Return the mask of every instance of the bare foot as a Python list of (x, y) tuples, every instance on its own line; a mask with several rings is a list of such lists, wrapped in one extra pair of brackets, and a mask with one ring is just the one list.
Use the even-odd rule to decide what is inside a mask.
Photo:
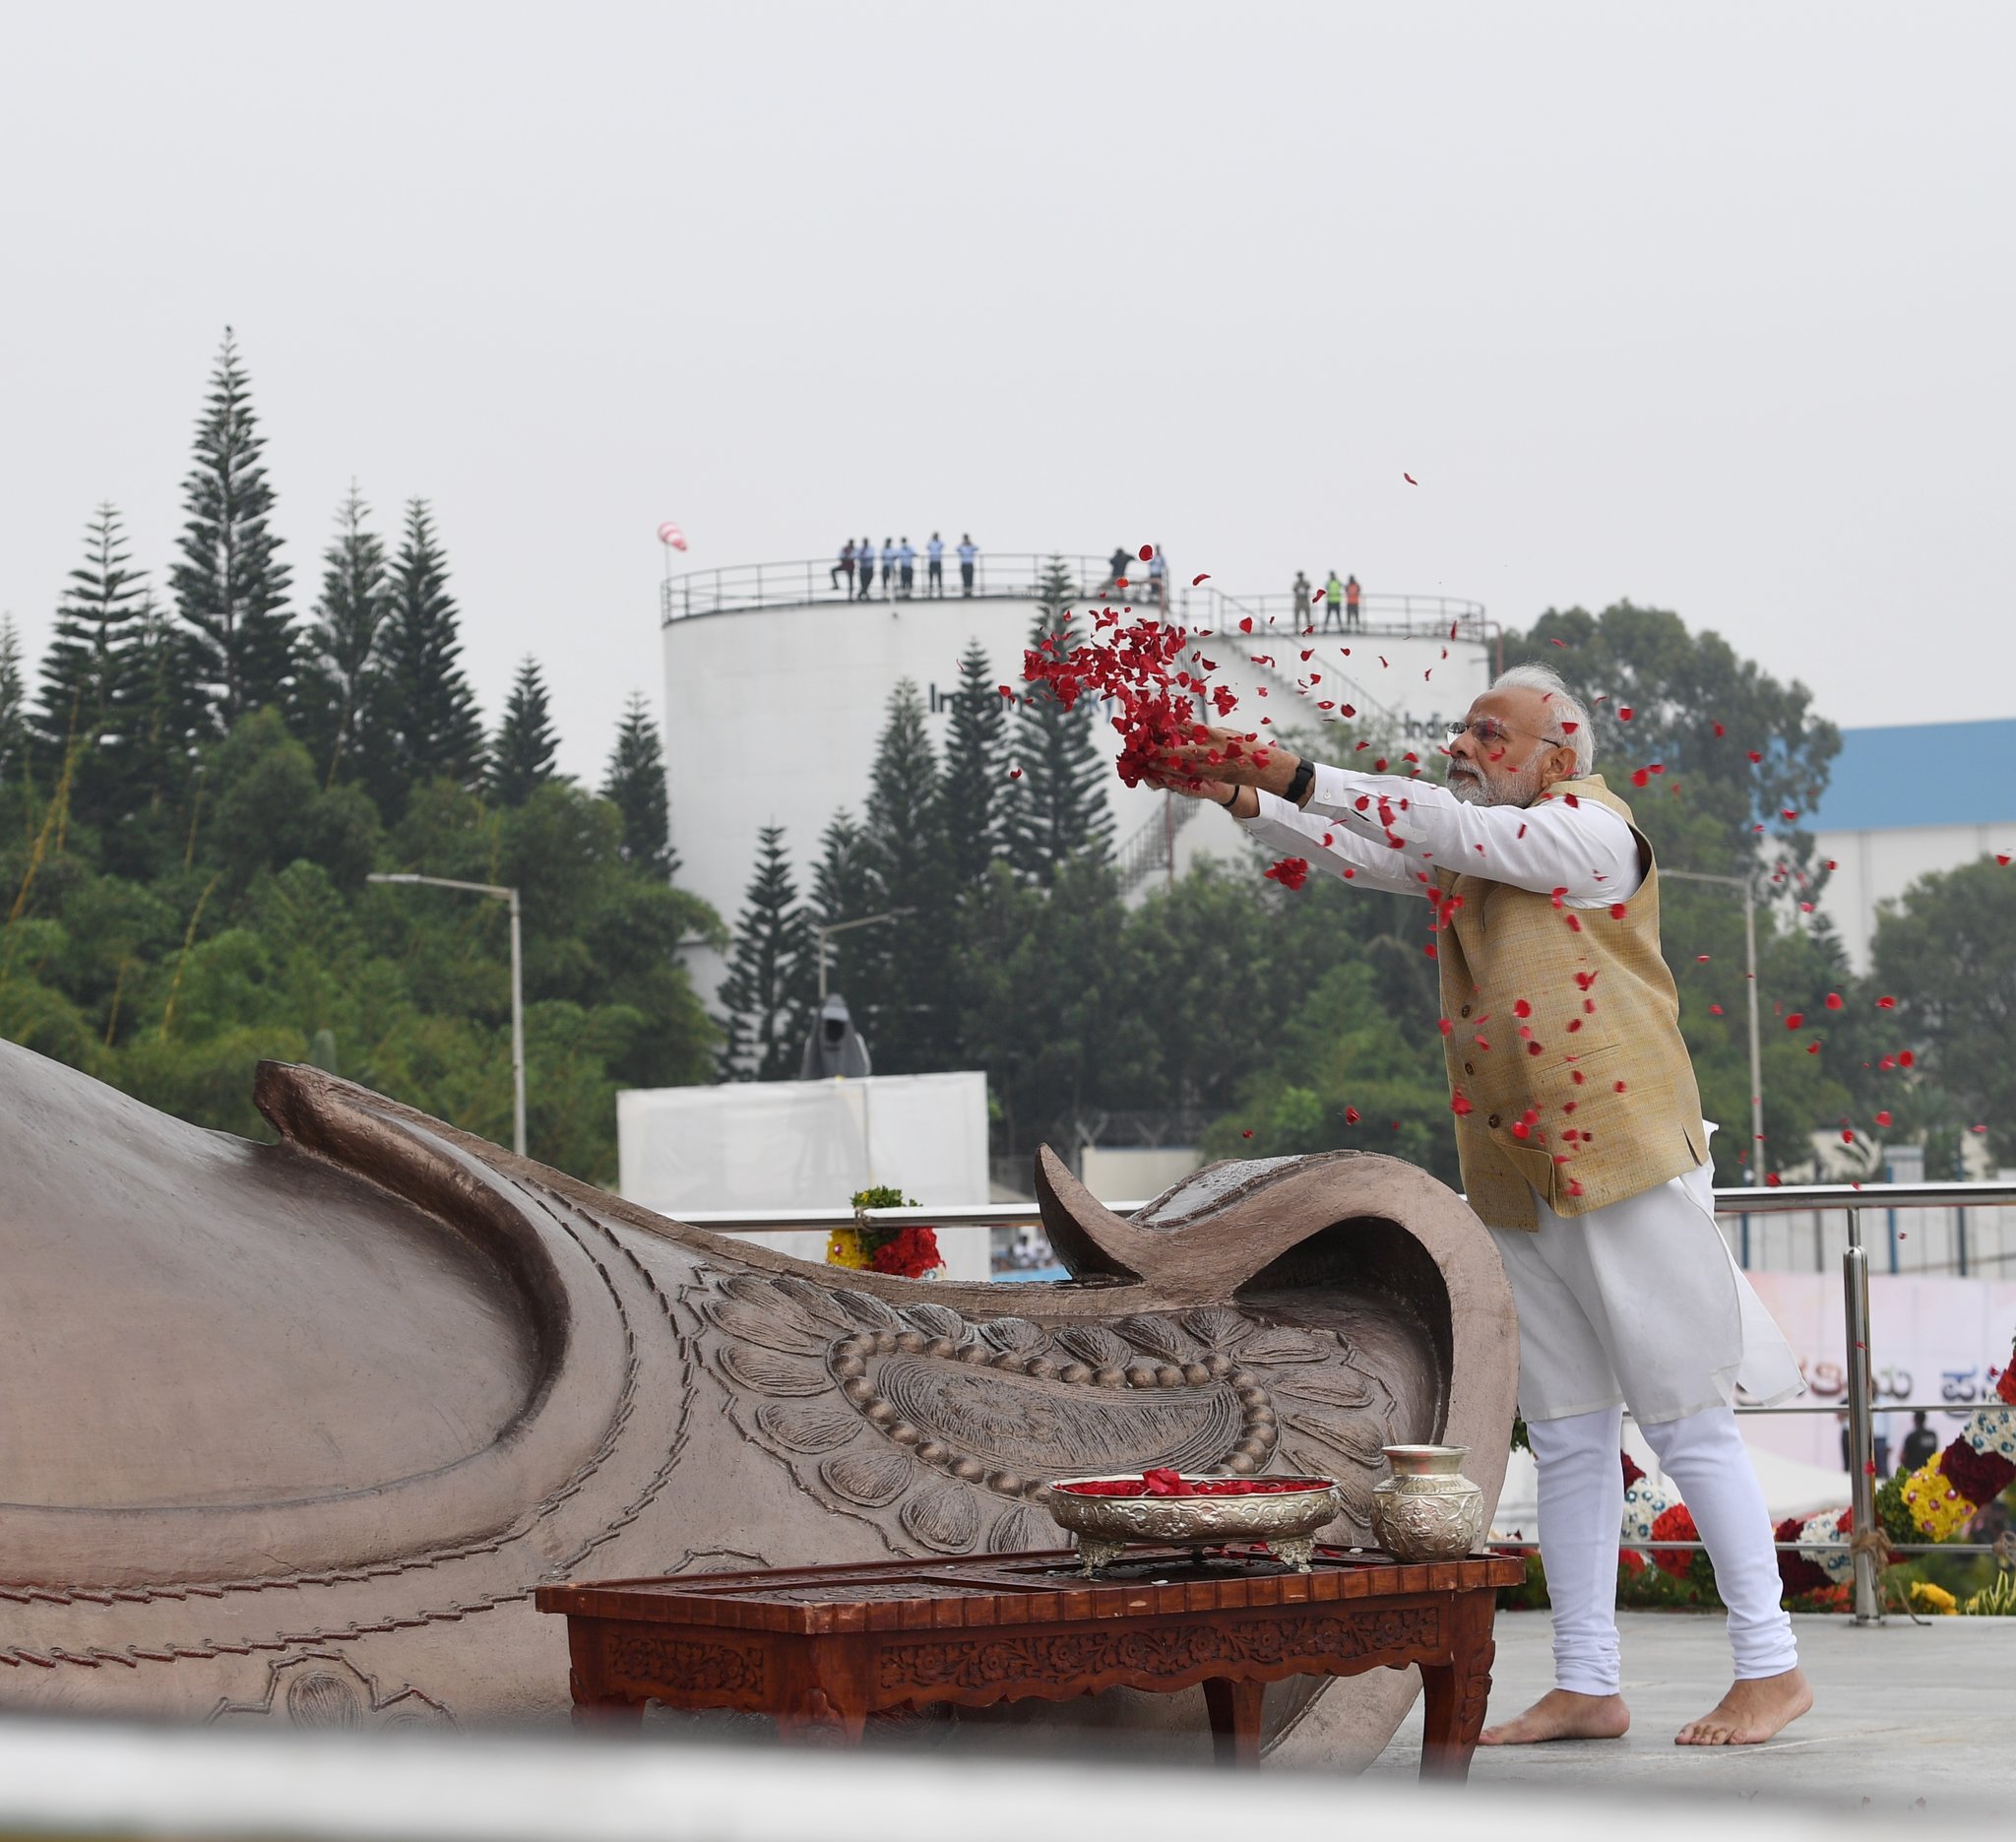
[(1544, 1695), (1533, 1707), (1511, 1721), (1484, 1730), (1479, 1743), (1485, 1746), (1524, 1745), (1574, 1739), (1609, 1739), (1623, 1737), (1630, 1725), (1630, 1712), (1620, 1695), (1597, 1696), (1556, 1688)]
[(1712, 1713), (1683, 1727), (1674, 1740), (1680, 1746), (1757, 1745), (1768, 1741), (1814, 1705), (1810, 1684), (1797, 1668), (1767, 1678), (1736, 1681)]

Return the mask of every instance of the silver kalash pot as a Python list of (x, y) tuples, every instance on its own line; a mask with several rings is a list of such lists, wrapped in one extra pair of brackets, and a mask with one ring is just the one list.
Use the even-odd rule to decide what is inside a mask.
[(1370, 1515), (1376, 1540), (1385, 1551), (1408, 1562), (1455, 1559), (1472, 1553), (1484, 1533), (1486, 1507), (1482, 1489), (1460, 1473), (1469, 1448), (1465, 1446), (1390, 1445), (1382, 1448), (1393, 1474), (1374, 1485)]

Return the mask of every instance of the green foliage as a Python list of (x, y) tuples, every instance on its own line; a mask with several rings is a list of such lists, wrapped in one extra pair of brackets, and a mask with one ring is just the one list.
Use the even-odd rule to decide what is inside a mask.
[[(1098, 708), (1083, 698), (1068, 711), (1048, 684), (1029, 688), (1019, 704), (1011, 752), (1023, 772), (1008, 800), (1007, 827), (1010, 861), (1024, 878), (1047, 885), (1064, 862), (1083, 856), (1103, 861), (1111, 853), (1113, 824), (1103, 794), (1111, 766), (1097, 746)], [(1062, 560), (1054, 557), (1045, 569), (1031, 643), (1033, 647), (1069, 644), (1073, 586)]]
[(261, 1057), (306, 1058), (504, 1143), (511, 1133), (509, 939), (503, 904), (453, 891), (366, 884), (375, 867), (515, 885), (523, 891), (530, 1145), (535, 1156), (598, 1182), (615, 1177), (614, 1094), (618, 1087), (688, 1083), (712, 1077), (716, 1034), (675, 953), (683, 939), (723, 940), (721, 924), (704, 904), (623, 861), (615, 806), (562, 781), (539, 784), (520, 807), (501, 810), (447, 781), (422, 786), (390, 835), (360, 786), (327, 786), (278, 709), (250, 713), (203, 754), (200, 821), (175, 805), (130, 816), (139, 832), (162, 833), (159, 872), (141, 880), (107, 869), (94, 829), (73, 825), (58, 851), (47, 821), (54, 806), (15, 782), (0, 790), (0, 901), (19, 901), (20, 913), (0, 925), (0, 1033), (196, 1122), (252, 1135), (265, 1131), (250, 1105), (253, 1069)]
[[(2016, 1026), (2016, 875), (1988, 857), (1974, 863), (1922, 878), (1896, 903), (1879, 912), (1873, 954), (1877, 986), (1897, 998), (1895, 1044), (1919, 1045), (1927, 1073), (1960, 1109), (1969, 1123), (1985, 1123), (1989, 1155), (2000, 1165), (2016, 1164), (2016, 1058), (2010, 1051), (2012, 1026)], [(1917, 1098), (1958, 1139), (1952, 1114), (1938, 1115), (1935, 1101)]]
[(892, 914), (893, 920), (859, 931), (857, 985), (844, 989), (872, 1047), (877, 1073), (908, 1073), (958, 1065), (956, 965), (944, 951), (952, 936), (955, 896), (938, 767), (925, 728), (923, 703), (914, 682), (905, 678), (893, 690), (873, 768), (864, 834), (864, 858), (871, 877), (868, 913)]
[[(1809, 692), (1801, 683), (1780, 684), (1712, 630), (1691, 632), (1677, 614), (1624, 602), (1594, 617), (1583, 609), (1547, 610), (1527, 633), (1506, 632), (1504, 663), (1549, 665), (1591, 708), (1598, 772), (1640, 812), (1640, 824), (1671, 866), (1744, 874), (1755, 860), (1753, 825), (1764, 824), (1779, 855), (1803, 866), (1812, 847), (1797, 818), (1816, 804), (1841, 741), (1836, 726), (1811, 714)], [(1655, 763), (1664, 771), (1636, 791), (1631, 776)], [(1697, 813), (1710, 824), (1695, 829), (1684, 821)]]
[(199, 424), (192, 467), (184, 482), (186, 520), (171, 580), (180, 617), (188, 624), (215, 732), (229, 729), (242, 714), (268, 704), (287, 702), (294, 670), (292, 624), (285, 605), (290, 571), (278, 557), (280, 540), (269, 525), (275, 497), (261, 459), (264, 446), (231, 331), (227, 326), (215, 371), (206, 413)]
[(390, 604), (390, 585), (383, 541), (364, 525), (367, 509), (353, 484), (338, 513), (336, 538), (325, 552), (325, 574), (302, 672), (299, 730), (325, 781), (334, 781), (340, 772), (353, 775), (368, 724), (379, 714), (384, 675), (383, 627)]
[(958, 689), (953, 702), (941, 789), (943, 812), (942, 826), (951, 873), (961, 887), (976, 883), (1008, 849), (1006, 755), (1007, 716), (987, 656), (976, 640), (970, 643), (960, 662)]
[(394, 817), (420, 785), (437, 778), (472, 790), (479, 784), (484, 740), (475, 701), (462, 667), (458, 609), (447, 588), (447, 566), (425, 502), (415, 498), (408, 507), (403, 541), (392, 572), (391, 602), (384, 634), (386, 671), (383, 738), (374, 748), (368, 785), (382, 812)]
[(0, 616), (0, 786), (13, 778), (17, 770), (25, 766), (29, 732), (25, 687), (21, 667), (19, 641), (11, 616)]
[(853, 1193), (850, 1198), (850, 1206), (857, 1211), (919, 1206), (914, 1198), (906, 1198), (901, 1187), (890, 1185), (875, 1185)]
[(670, 846), (668, 800), (664, 763), (658, 732), (641, 693), (634, 693), (625, 709), (607, 768), (601, 795), (615, 805), (621, 817), (620, 855), (625, 862), (661, 880), (669, 880), (677, 870), (677, 858)]
[(528, 656), (521, 665), (490, 749), (487, 764), (487, 784), (491, 798), (502, 806), (522, 806), (536, 787), (554, 778), (558, 738), (551, 726), (547, 693), (536, 662)]
[(783, 842), (784, 827), (772, 825), (761, 830), (757, 864), (735, 931), (733, 953), (718, 997), (728, 1014), (727, 1038), (722, 1056), (723, 1074), (731, 1079), (779, 1080), (796, 1078), (814, 1007), (816, 975), (812, 965), (810, 927), (798, 897)]
[(99, 505), (88, 530), (86, 561), (70, 573), (70, 586), (57, 611), (54, 636), (41, 664), (40, 708), (33, 723), (42, 757), (55, 775), (76, 748), (69, 797), (71, 813), (85, 823), (99, 824), (126, 806), (138, 766), (137, 731), (143, 727), (146, 681), (143, 648), (148, 603), (144, 572), (132, 570), (118, 512), (109, 504)]
[(1962, 1602), (1959, 1612), (1966, 1616), (1992, 1616), (2016, 1618), (2016, 1571), (2003, 1571), (1991, 1583)]

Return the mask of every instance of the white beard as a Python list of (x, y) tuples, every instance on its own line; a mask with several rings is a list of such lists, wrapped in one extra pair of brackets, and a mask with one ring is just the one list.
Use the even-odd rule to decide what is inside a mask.
[(1537, 758), (1516, 774), (1503, 777), (1495, 784), (1486, 779), (1481, 768), (1460, 776), (1452, 774), (1447, 783), (1448, 789), (1459, 801), (1483, 806), (1513, 805), (1528, 807), (1538, 794), (1540, 762)]

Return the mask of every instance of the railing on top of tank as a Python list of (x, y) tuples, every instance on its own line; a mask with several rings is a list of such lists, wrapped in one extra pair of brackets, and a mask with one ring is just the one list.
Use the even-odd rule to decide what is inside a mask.
[[(837, 554), (821, 558), (730, 566), (668, 577), (661, 587), (661, 623), (709, 614), (772, 606), (835, 603), (861, 598), (861, 572), (846, 573)], [(980, 551), (975, 559), (972, 599), (1035, 600), (1052, 563), (1061, 561), (1069, 578), (1074, 601), (1107, 593), (1112, 580), (1104, 560), (1082, 555)], [(924, 548), (917, 544), (911, 589), (906, 597), (900, 582), (885, 581), (879, 549), (874, 554), (873, 585), (866, 599), (888, 602), (966, 599), (957, 547), (948, 541), (942, 561), (941, 583), (932, 584)], [(1150, 606), (1148, 566), (1141, 563), (1139, 581), (1130, 575), (1126, 596)]]
[[(1849, 1451), (1856, 1461), (1850, 1475), (1854, 1528), (1874, 1528), (1875, 1486), (1873, 1393), (1874, 1362), (1871, 1346), (1867, 1253), (1861, 1238), (1861, 1213), (1868, 1208), (1956, 1208), (2016, 1206), (2016, 1184), (2001, 1182), (1922, 1182), (1897, 1184), (1835, 1183), (1717, 1189), (1715, 1210), (1720, 1217), (1839, 1210), (1847, 1213), (1848, 1233), (1842, 1259)], [(987, 1204), (871, 1211), (863, 1218), (877, 1226), (929, 1225), (940, 1229), (1041, 1225), (1038, 1206)], [(686, 1214), (677, 1218), (694, 1226), (732, 1231), (831, 1229), (855, 1223), (851, 1209), (823, 1209), (744, 1213)], [(1874, 1553), (1845, 1544), (1813, 1544), (1814, 1550), (1851, 1548), (1854, 1570), (1854, 1614), (1857, 1624), (1877, 1622), (1883, 1615)], [(1832, 1404), (1774, 1408), (1737, 1405), (1737, 1414), (1841, 1412)], [(1951, 1412), (1995, 1404), (1991, 1395), (1984, 1401), (1938, 1403), (1938, 1411)], [(1632, 1543), (1633, 1548), (1699, 1549), (1698, 1543)], [(1146, 1204), (1140, 1201), (1107, 1203), (1117, 1215), (1135, 1212)], [(1987, 1552), (1978, 1547), (1943, 1544), (1936, 1552), (1959, 1554)], [(1905, 1545), (1901, 1552), (1919, 1552), (1919, 1545)]]
[[(1137, 562), (1120, 571), (1129, 586), (1116, 591), (1110, 559), (1036, 552), (981, 552), (976, 556), (971, 599), (1034, 601), (1051, 565), (1061, 560), (1069, 577), (1073, 603), (1106, 599), (1147, 611), (1160, 606), (1195, 626), (1230, 631), (1241, 618), (1252, 618), (1256, 632), (1271, 620), (1337, 631), (1345, 612), (1301, 604), (1291, 595), (1235, 598), (1177, 577), (1165, 598), (1148, 565)], [(661, 624), (704, 615), (775, 606), (838, 603), (862, 597), (860, 572), (847, 573), (836, 556), (731, 566), (671, 576), (661, 584)], [(1361, 598), (1357, 631), (1387, 637), (1484, 639), (1488, 635), (1483, 606), (1479, 603), (1440, 596), (1383, 593)], [(909, 592), (885, 579), (879, 550), (875, 553), (873, 586), (865, 600), (891, 602), (968, 599), (955, 546), (947, 544), (939, 583), (930, 581), (927, 557), (918, 545)]]
[(1205, 585), (1192, 590), (1186, 584), (1177, 591), (1190, 624), (1226, 632), (1236, 631), (1239, 619), (1252, 619), (1252, 635), (1259, 638), (1272, 622), (1275, 636), (1314, 629), (1315, 635), (1361, 633), (1368, 637), (1485, 641), (1491, 633), (1482, 603), (1443, 596), (1397, 593), (1362, 594), (1354, 620), (1349, 607), (1302, 599), (1292, 594), (1232, 595)]

